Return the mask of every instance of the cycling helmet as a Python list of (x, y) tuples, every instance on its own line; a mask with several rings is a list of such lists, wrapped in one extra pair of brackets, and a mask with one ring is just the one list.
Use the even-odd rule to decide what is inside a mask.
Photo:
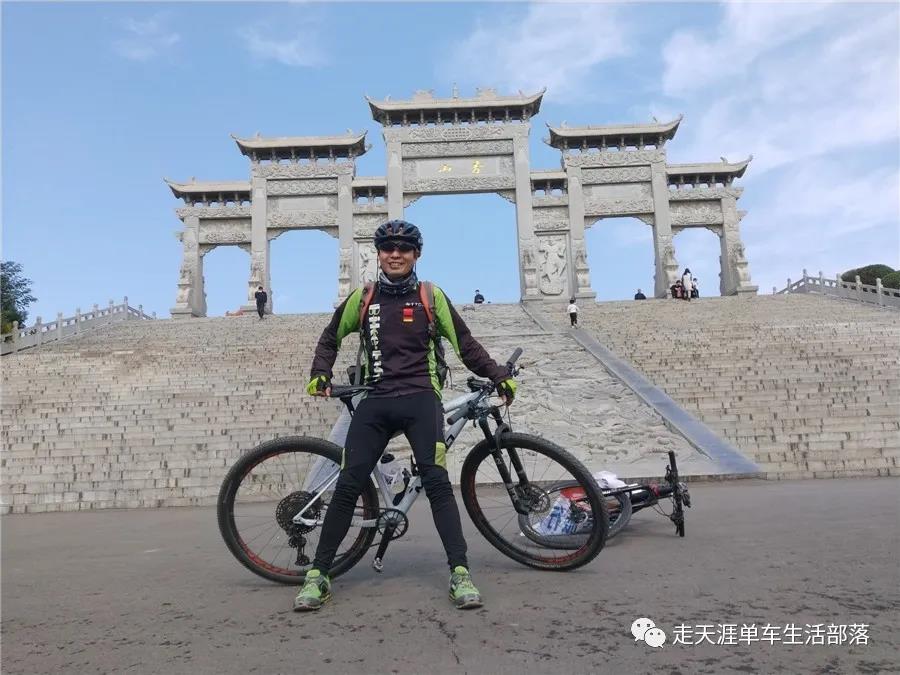
[(404, 220), (391, 220), (378, 227), (374, 234), (374, 244), (377, 248), (383, 243), (389, 241), (396, 241), (405, 242), (415, 246), (420, 253), (423, 246), (423, 241), (420, 230), (414, 225)]

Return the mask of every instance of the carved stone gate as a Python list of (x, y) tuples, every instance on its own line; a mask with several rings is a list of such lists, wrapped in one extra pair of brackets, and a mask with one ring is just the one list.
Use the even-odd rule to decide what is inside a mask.
[(584, 240), (584, 230), (601, 218), (634, 215), (653, 228), (656, 297), (663, 297), (679, 272), (672, 236), (686, 227), (706, 227), (721, 237), (721, 291), (723, 295), (754, 293), (738, 228), (743, 214), (735, 207), (742, 190), (732, 186), (733, 179), (742, 176), (749, 162), (667, 165), (664, 144), (673, 137), (682, 118), (666, 124), (550, 128), (549, 144), (561, 151), (561, 171), (531, 170), (528, 145), (531, 117), (538, 113), (544, 91), (533, 95), (501, 96), (486, 88), (472, 98), (435, 99), (430, 92), (418, 92), (410, 101), (368, 100), (374, 119), (382, 124), (387, 153), (387, 177), (356, 177), (355, 158), (366, 151), (365, 133), (329, 137), (235, 138), (239, 149), (251, 162), (249, 183), (167, 182), (173, 193), (187, 205), (176, 212), (185, 225), (178, 236), (184, 246), (174, 316), (206, 316), (202, 256), (217, 245), (237, 245), (250, 253), (247, 308), (252, 310), (255, 287), (263, 285), (271, 297), (269, 242), (288, 229), (320, 229), (339, 239), (338, 302), (363, 281), (374, 278), (377, 269), (372, 237), (377, 226), (389, 218), (402, 218), (404, 208), (424, 195), (495, 192), (516, 205), (520, 294), (523, 301), (594, 297)]

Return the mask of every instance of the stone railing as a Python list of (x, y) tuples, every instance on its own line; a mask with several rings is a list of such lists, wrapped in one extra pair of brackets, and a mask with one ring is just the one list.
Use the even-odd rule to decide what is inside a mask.
[(879, 306), (900, 308), (900, 289), (884, 288), (879, 277), (874, 285), (863, 284), (857, 274), (854, 282), (842, 281), (840, 273), (833, 279), (825, 278), (820, 270), (819, 276), (810, 276), (804, 268), (802, 279), (793, 282), (788, 278), (786, 287), (780, 291), (773, 287), (773, 294), (806, 293), (816, 293), (850, 299)]
[(15, 353), (24, 349), (32, 348), (104, 326), (114, 322), (125, 320), (141, 320), (156, 319), (156, 313), (145, 314), (141, 305), (136, 309), (129, 306), (127, 296), (122, 303), (117, 305), (110, 299), (108, 306), (101, 308), (96, 303), (91, 311), (83, 313), (79, 307), (73, 317), (64, 318), (61, 311), (54, 322), (43, 323), (41, 317), (37, 317), (35, 324), (29, 327), (21, 328), (13, 321), (13, 332), (0, 335), (0, 354)]

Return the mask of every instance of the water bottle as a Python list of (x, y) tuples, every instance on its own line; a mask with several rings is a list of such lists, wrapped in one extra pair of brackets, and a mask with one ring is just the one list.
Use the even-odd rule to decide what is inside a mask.
[(393, 487), (395, 483), (399, 482), (402, 472), (402, 466), (391, 453), (385, 453), (381, 458), (378, 467), (388, 486)]

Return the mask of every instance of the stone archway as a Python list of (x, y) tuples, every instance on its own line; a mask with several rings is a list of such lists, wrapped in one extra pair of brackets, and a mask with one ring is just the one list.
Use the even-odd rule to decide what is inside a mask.
[(281, 230), (317, 228), (339, 238), (338, 303), (373, 273), (372, 232), (382, 221), (402, 217), (404, 208), (423, 195), (494, 192), (515, 203), (521, 300), (553, 300), (570, 297), (593, 298), (584, 237), (586, 224), (608, 216), (636, 216), (653, 227), (656, 297), (663, 297), (679, 271), (672, 234), (684, 227), (718, 228), (721, 245), (723, 294), (755, 294), (739, 229), (742, 214), (735, 205), (743, 189), (731, 186), (734, 179), (742, 176), (752, 158), (736, 163), (667, 164), (665, 146), (674, 136), (681, 121), (578, 127), (549, 127), (548, 144), (560, 150), (562, 171), (531, 170), (529, 156), (530, 119), (539, 112), (544, 91), (531, 95), (501, 96), (491, 89), (481, 89), (474, 98), (436, 98), (431, 91), (420, 91), (407, 101), (367, 99), (374, 118), (382, 124), (387, 153), (386, 177), (356, 177), (355, 158), (366, 152), (365, 133), (330, 136), (235, 139), (240, 151), (251, 160), (249, 183), (168, 183), (174, 194), (189, 205), (178, 212), (186, 227), (179, 234), (183, 247), (178, 295), (172, 316), (204, 316), (201, 243), (210, 235), (241, 238), (227, 243), (250, 245), (249, 290), (261, 282), (270, 291), (269, 240)]

